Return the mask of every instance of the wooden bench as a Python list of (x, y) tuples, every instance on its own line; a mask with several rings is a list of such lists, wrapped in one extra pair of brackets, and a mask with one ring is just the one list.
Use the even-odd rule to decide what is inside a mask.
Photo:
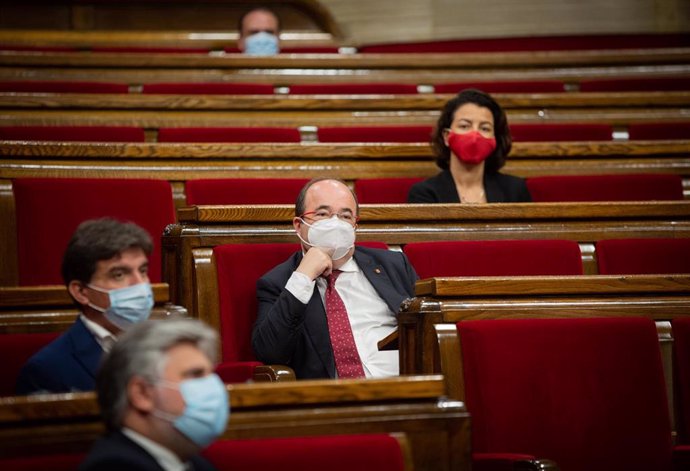
[[(409, 242), (441, 240), (564, 239), (577, 241), (580, 245), (586, 274), (597, 274), (594, 243), (599, 240), (610, 238), (659, 237), (690, 237), (690, 202), (624, 202), (613, 205), (606, 203), (529, 203), (495, 204), (483, 206), (455, 204), (441, 205), (361, 205), (358, 241), (380, 241), (392, 246), (400, 246)], [(170, 283), (174, 302), (185, 305), (195, 317), (200, 311), (195, 303), (194, 254), (202, 257), (205, 251), (217, 245), (235, 243), (258, 243), (297, 242), (291, 222), (295, 209), (290, 205), (269, 206), (201, 206), (178, 209), (178, 224), (169, 226), (163, 237), (164, 278)]]
[[(441, 376), (409, 376), (375, 380), (327, 380), (266, 384), (245, 384), (228, 386), (231, 414), (224, 438), (233, 439), (372, 433), (405, 433), (410, 443), (415, 471), (469, 470), (469, 418), (462, 403), (444, 399), (447, 393)], [(0, 398), (0, 457), (55, 453), (84, 452), (103, 431), (94, 393)]]

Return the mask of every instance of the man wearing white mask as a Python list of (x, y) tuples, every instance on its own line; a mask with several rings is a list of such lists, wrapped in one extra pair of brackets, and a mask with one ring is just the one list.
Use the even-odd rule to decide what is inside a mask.
[(228, 394), (225, 385), (213, 371), (218, 349), (216, 333), (200, 321), (192, 319), (164, 319), (143, 322), (126, 331), (104, 360), (97, 377), (98, 400), (108, 433), (96, 443), (80, 467), (81, 471), (127, 470), (132, 471), (205, 471), (214, 469), (211, 463), (198, 455), (199, 451), (209, 445), (225, 430), (229, 414)]
[(239, 50), (246, 54), (261, 56), (268, 56), (278, 54), (280, 50), (279, 33), (280, 35), (280, 21), (277, 15), (270, 9), (264, 7), (260, 7), (248, 11), (241, 16), (238, 23), (239, 38), (237, 43)]
[(103, 352), (109, 350), (115, 342), (118, 335), (132, 325), (148, 318), (154, 303), (148, 272), (148, 256), (153, 248), (151, 237), (145, 230), (133, 223), (124, 223), (107, 218), (83, 222), (77, 229), (70, 240), (63, 257), (62, 274), (69, 293), (82, 312), (68, 330), (29, 359), (20, 372), (16, 386), (16, 394), (53, 393), (94, 390), (95, 376)]
[(399, 374), (398, 351), (378, 351), (377, 342), (397, 328), (396, 314), (405, 299), (414, 296), (414, 286), (417, 276), (405, 255), (400, 252), (354, 246), (358, 216), (358, 206), (355, 195), (344, 182), (332, 179), (315, 179), (305, 185), (297, 199), (293, 224), (297, 236), (302, 243), (302, 249), (262, 277), (257, 283), (258, 315), (253, 332), (253, 347), (258, 359), (264, 363), (290, 365), (298, 378), (353, 378), (393, 376)]

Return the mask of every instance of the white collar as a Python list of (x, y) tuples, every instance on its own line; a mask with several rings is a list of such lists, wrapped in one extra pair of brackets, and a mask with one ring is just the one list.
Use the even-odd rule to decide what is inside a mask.
[(113, 344), (115, 343), (117, 339), (115, 335), (99, 324), (89, 319), (83, 314), (79, 315), (86, 328), (95, 338), (98, 344), (102, 347), (105, 352), (109, 352)]
[(121, 431), (126, 436), (146, 450), (158, 463), (165, 471), (185, 471), (188, 469), (186, 463), (182, 462), (173, 452), (147, 437), (127, 427), (123, 427)]

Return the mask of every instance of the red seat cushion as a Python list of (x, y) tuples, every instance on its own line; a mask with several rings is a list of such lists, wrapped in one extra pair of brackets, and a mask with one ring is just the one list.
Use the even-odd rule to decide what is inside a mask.
[(583, 271), (579, 246), (575, 241), (561, 240), (496, 240), (492, 241), (458, 241), (418, 242), (406, 244), (403, 249), (420, 278), (459, 276), (507, 276), (550, 275), (581, 275)]
[(231, 244), (216, 246), (213, 251), (217, 267), (219, 294), (219, 306), (221, 321), (221, 337), (223, 361), (239, 361), (256, 360), (251, 345), (251, 336), (258, 309), (256, 294), (256, 283), (261, 276), (287, 259), (300, 248), (299, 244), (282, 243), (284, 244)]
[(568, 141), (607, 141), (612, 140), (613, 132), (613, 126), (606, 124), (572, 123), (560, 123), (556, 124), (516, 124), (510, 125), (510, 130), (513, 141), (520, 142), (545, 142)]
[(60, 332), (50, 332), (46, 333), (28, 333), (0, 334), (0, 357), (3, 358), (3, 373), (0, 377), (0, 396), (9, 396), (14, 395), (16, 381), (20, 370), (29, 358), (39, 350), (59, 336)]
[(275, 142), (292, 143), (299, 143), (301, 139), (300, 131), (296, 128), (266, 127), (199, 127), (197, 128), (160, 128), (158, 134), (158, 142), (231, 142), (235, 143), (240, 142), (263, 143)]
[(600, 471), (614, 469), (630, 471), (671, 470), (671, 429), (660, 352), (655, 324), (650, 318), (616, 318), (596, 318), (462, 321), (457, 324), (461, 340), (467, 408), (472, 416), (472, 434), (473, 450), (480, 453), (499, 452), (524, 453), (555, 460), (563, 471)]
[(108, 216), (119, 220), (135, 222), (149, 232), (154, 243), (154, 250), (149, 259), (149, 275), (152, 282), (161, 282), (161, 236), (166, 226), (176, 221), (170, 182), (159, 180), (117, 179), (95, 179), (25, 178), (12, 181), (16, 207), (19, 272), (19, 285), (63, 284), (60, 269), (64, 251), (74, 231), (80, 223), (86, 220)]
[(56, 471), (73, 471), (77, 469), (79, 465), (86, 457), (86, 453), (74, 453), (70, 454), (59, 454), (35, 455), (11, 458), (0, 458), (0, 468), (15, 471), (43, 471), (47, 470)]
[(617, 174), (615, 175), (578, 175), (531, 177), (526, 182), (533, 201), (538, 202), (612, 201), (680, 200), (684, 199), (683, 194), (682, 179), (679, 175), (661, 174)]
[(227, 83), (152, 83), (152, 84), (143, 84), (142, 93), (153, 94), (205, 94), (214, 95), (218, 94), (241, 95), (271, 95), (275, 92), (273, 85), (267, 84)]
[(417, 94), (417, 85), (411, 84), (385, 83), (354, 83), (352, 84), (300, 84), (290, 85), (290, 94), (295, 95), (326, 94)]
[(240, 440), (218, 440), (203, 452), (204, 456), (212, 462), (217, 469), (229, 469), (263, 471), (296, 471), (328, 469), (330, 471), (401, 471), (405, 469), (403, 455), (398, 440), (386, 434), (369, 434), (365, 435), (341, 435)]
[(690, 90), (690, 77), (649, 77), (647, 78), (628, 78), (606, 79), (588, 79), (580, 81), (580, 91), (585, 92), (628, 91), (681, 91)]
[(143, 128), (133, 127), (101, 126), (2, 126), (0, 129), (0, 139), (5, 140), (35, 140), (87, 142), (91, 141), (110, 142), (145, 142), (145, 134)]
[(375, 179), (359, 179), (355, 181), (354, 188), (360, 204), (401, 204), (406, 203), (409, 190), (415, 183), (424, 180), (421, 178), (379, 178)]
[(530, 80), (528, 81), (478, 81), (435, 84), (434, 89), (435, 93), (449, 93), (458, 94), (462, 89), (473, 88), (479, 89), (487, 93), (554, 93), (565, 92), (565, 84), (559, 80)]
[(210, 179), (188, 180), (185, 184), (187, 203), (191, 205), (247, 204), (289, 204), (294, 203), (300, 190), (310, 179), (295, 179), (268, 178), (264, 179)]
[(224, 383), (228, 384), (239, 383), (244, 383), (253, 380), (254, 371), (256, 367), (261, 365), (261, 363), (256, 361), (235, 361), (231, 362), (221, 362), (216, 366), (215, 371)]
[(126, 84), (99, 82), (67, 81), (0, 81), (0, 92), (32, 92), (55, 93), (129, 93), (129, 86)]
[(622, 274), (659, 274), (690, 273), (690, 239), (650, 238), (646, 239), (605, 239), (597, 242), (596, 249), (599, 273), (615, 275)]
[(690, 139), (690, 122), (680, 122), (678, 123), (632, 123), (628, 126), (629, 140), (653, 140), (676, 139)]
[(317, 131), (318, 141), (326, 143), (369, 142), (377, 143), (386, 142), (415, 143), (429, 143), (431, 140), (432, 126), (370, 126), (368, 127), (319, 127)]

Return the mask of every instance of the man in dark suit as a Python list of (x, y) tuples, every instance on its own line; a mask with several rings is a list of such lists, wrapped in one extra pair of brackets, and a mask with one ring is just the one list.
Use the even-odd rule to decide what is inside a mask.
[(131, 325), (147, 318), (153, 305), (153, 297), (148, 276), (148, 257), (153, 247), (149, 234), (137, 225), (105, 218), (83, 222), (73, 234), (63, 257), (62, 274), (69, 293), (81, 310), (81, 314), (68, 330), (29, 359), (20, 372), (16, 386), (16, 394), (51, 393), (94, 390), (95, 374), (103, 352), (109, 350), (120, 333)]
[[(414, 286), (417, 276), (405, 255), (400, 252), (354, 246), (355, 233), (358, 217), (358, 205), (354, 193), (341, 181), (330, 179), (315, 179), (304, 186), (297, 200), (293, 225), (302, 243), (302, 250), (263, 276), (257, 283), (258, 315), (254, 328), (252, 342), (257, 358), (263, 362), (291, 366), (298, 378), (379, 377), (398, 375), (398, 351), (378, 351), (377, 342), (397, 328), (396, 314), (405, 299), (414, 296)], [(331, 312), (346, 312), (345, 322), (336, 321)], [(353, 339), (356, 351), (346, 345), (345, 337)], [(338, 300), (329, 302), (336, 293)]]
[(80, 467), (80, 471), (169, 471), (173, 470), (204, 471), (215, 469), (210, 463), (198, 455), (199, 451), (210, 444), (225, 430), (229, 414), (227, 388), (213, 370), (218, 349), (217, 334), (200, 321), (192, 319), (145, 320), (125, 332), (105, 357), (97, 377), (98, 400), (108, 433), (96, 443)]

